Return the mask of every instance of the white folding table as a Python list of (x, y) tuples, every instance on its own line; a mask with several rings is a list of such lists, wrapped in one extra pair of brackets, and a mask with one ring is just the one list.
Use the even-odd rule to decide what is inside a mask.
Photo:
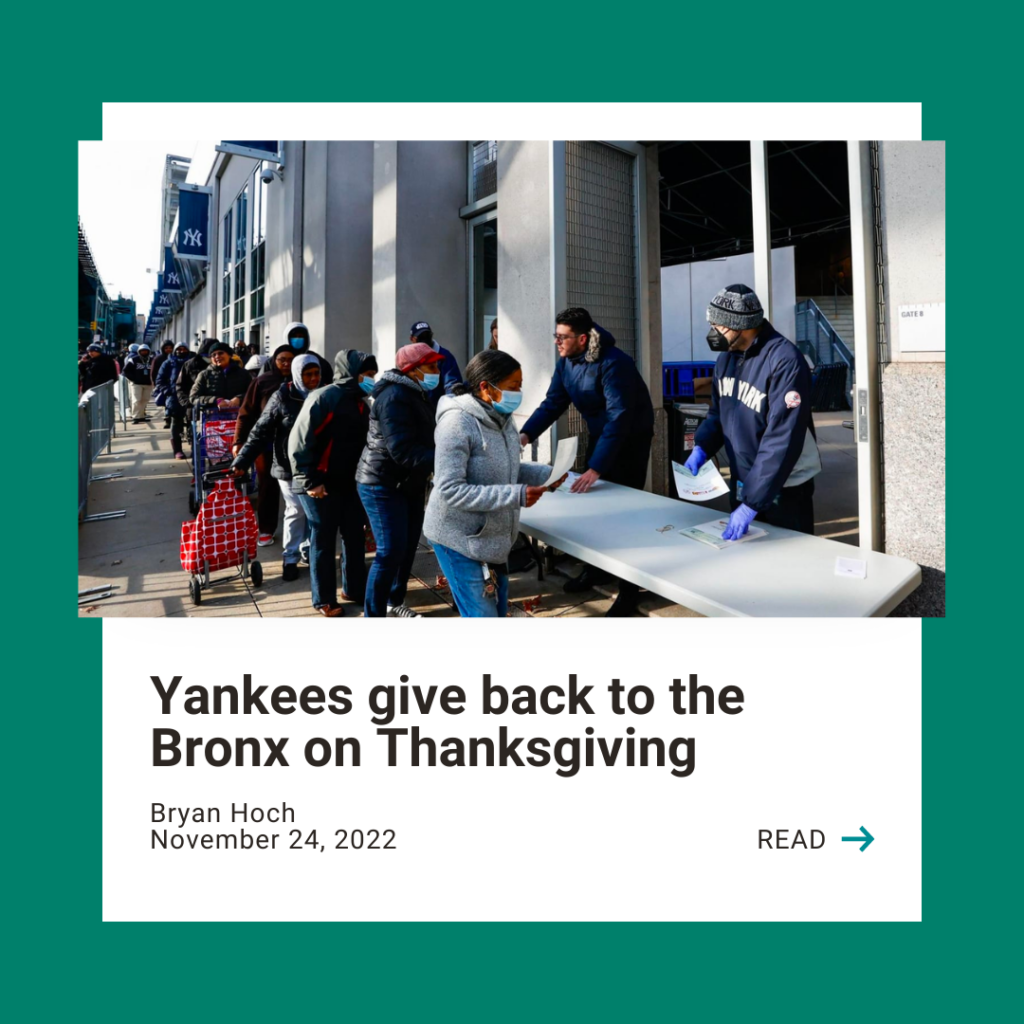
[[(531, 508), (522, 510), (520, 528), (527, 535), (706, 616), (885, 616), (921, 584), (920, 566), (908, 560), (760, 523), (768, 535), (719, 550), (680, 535), (679, 530), (721, 517), (712, 509), (599, 480), (587, 494), (572, 494), (566, 486), (545, 495)], [(862, 559), (866, 564), (866, 579), (835, 576), (836, 557)], [(670, 524), (674, 529), (658, 532)]]

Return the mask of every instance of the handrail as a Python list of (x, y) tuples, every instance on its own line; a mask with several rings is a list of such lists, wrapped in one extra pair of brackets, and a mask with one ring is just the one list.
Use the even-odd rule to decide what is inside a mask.
[(825, 335), (829, 348), (829, 362), (835, 362), (837, 357), (853, 370), (855, 362), (855, 357), (846, 343), (836, 331), (829, 320), (813, 300), (808, 298), (796, 303), (796, 315), (809, 314), (815, 325), (816, 331), (814, 340), (808, 337), (799, 339), (798, 345), (801, 342), (809, 344), (813, 350), (816, 361), (820, 361), (817, 331)]
[(92, 465), (98, 456), (111, 451), (111, 443), (115, 433), (114, 392), (114, 381), (109, 381), (83, 393), (79, 399), (79, 519), (85, 516)]

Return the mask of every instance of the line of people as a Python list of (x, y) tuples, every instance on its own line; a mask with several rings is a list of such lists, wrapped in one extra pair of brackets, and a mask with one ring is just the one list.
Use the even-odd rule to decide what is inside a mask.
[[(293, 322), (268, 360), (250, 361), (224, 343), (208, 341), (194, 357), (185, 345), (165, 345), (156, 362), (157, 401), (165, 405), (175, 458), (182, 458), (182, 438), (196, 406), (237, 411), (232, 468), (237, 477), (257, 470), (259, 546), (274, 544), (281, 498), (285, 501), (282, 578), (297, 580), (301, 561), (309, 564), (312, 605), (326, 618), (344, 615), (337, 584), (337, 537), (341, 537), (341, 597), (362, 605), (366, 617), (418, 617), (405, 601), (420, 534), (429, 539), (462, 617), (505, 616), (508, 609), (508, 558), (519, 536), (519, 514), (564, 481), (545, 487), (551, 468), (521, 459), (521, 453), (574, 405), (588, 426), (584, 470), (572, 483), (574, 493), (587, 493), (600, 479), (641, 490), (645, 485), (654, 430), (654, 413), (649, 391), (634, 362), (584, 308), (574, 307), (558, 313), (553, 337), (559, 357), (544, 400), (518, 430), (513, 419), (522, 402), (523, 372), (517, 360), (497, 346), (497, 321), (492, 326), (492, 345), (469, 361), (464, 378), (452, 353), (438, 344), (427, 321), (415, 322), (393, 368), (381, 372), (372, 353), (347, 349), (331, 365), (311, 350), (308, 327)], [(813, 533), (813, 479), (821, 467), (810, 419), (810, 373), (801, 353), (769, 324), (753, 291), (742, 284), (720, 290), (708, 307), (709, 345), (718, 353), (712, 403), (686, 467), (694, 474), (723, 445), (729, 454), (732, 509), (727, 537), (741, 538), (756, 517), (767, 523)], [(636, 615), (639, 587), (620, 579), (617, 597), (607, 614), (613, 617)], [(564, 586), (569, 592), (589, 589), (606, 576), (590, 566)], [(144, 345), (124, 365), (135, 392), (135, 368), (149, 363)], [(377, 550), (368, 574), (365, 565), (364, 528), (370, 526)], [(90, 350), (86, 369), (98, 376), (109, 371)]]

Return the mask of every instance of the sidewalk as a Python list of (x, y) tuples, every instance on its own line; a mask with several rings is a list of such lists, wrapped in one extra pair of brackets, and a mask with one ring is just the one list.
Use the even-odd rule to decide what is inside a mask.
[[(308, 568), (301, 566), (299, 580), (285, 584), (281, 578), (280, 527), (275, 545), (258, 550), (265, 577), (259, 589), (236, 578), (205, 590), (201, 606), (193, 605), (188, 594), (188, 578), (179, 566), (180, 523), (189, 517), (190, 461), (174, 461), (161, 409), (150, 406), (151, 422), (118, 429), (110, 455), (100, 456), (93, 468), (94, 477), (120, 471), (121, 477), (91, 483), (87, 514), (124, 509), (126, 517), (79, 525), (79, 590), (107, 584), (112, 590), (112, 597), (82, 603), (78, 614), (89, 617), (316, 616), (310, 601)], [(561, 590), (566, 578), (579, 572), (577, 562), (566, 557), (542, 582), (537, 580), (536, 566), (510, 579), (512, 615), (544, 617), (602, 616), (613, 601), (614, 587), (568, 595)], [(407, 603), (426, 617), (457, 617), (449, 590), (438, 585), (439, 568), (427, 541), (421, 540), (413, 571)], [(693, 615), (652, 595), (643, 605), (648, 614)], [(361, 607), (346, 602), (346, 618), (359, 616)], [(214, 578), (230, 576), (227, 570)]]
[[(111, 598), (85, 601), (79, 608), (80, 617), (316, 616), (310, 601), (308, 568), (301, 566), (299, 580), (285, 584), (281, 578), (280, 526), (275, 545), (258, 550), (265, 577), (258, 589), (237, 577), (205, 590), (201, 606), (193, 605), (188, 594), (188, 578), (179, 566), (180, 523), (189, 517), (191, 462), (174, 460), (161, 408), (150, 406), (151, 422), (119, 428), (110, 455), (100, 456), (93, 468), (94, 477), (120, 471), (121, 477), (91, 483), (87, 514), (124, 509), (126, 517), (84, 524), (79, 526), (79, 591), (107, 584), (112, 590)], [(841, 426), (842, 414), (815, 414), (824, 470), (815, 485), (816, 534), (852, 544), (857, 544), (856, 457), (852, 432)], [(615, 583), (577, 594), (566, 594), (562, 589), (566, 579), (579, 573), (580, 563), (563, 556), (541, 582), (534, 567), (510, 577), (510, 600), (512, 616), (549, 617), (602, 617), (615, 598)], [(439, 568), (428, 543), (421, 538), (406, 602), (425, 617), (457, 617), (450, 591), (438, 584)], [(639, 609), (648, 617), (695, 617), (693, 611), (646, 593)], [(357, 617), (362, 608), (346, 601), (346, 618)], [(230, 577), (227, 570), (214, 578)]]

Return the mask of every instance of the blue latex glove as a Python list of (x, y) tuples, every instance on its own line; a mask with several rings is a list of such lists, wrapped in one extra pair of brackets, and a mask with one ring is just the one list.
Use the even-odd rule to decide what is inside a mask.
[(745, 504), (741, 504), (731, 514), (727, 528), (723, 531), (722, 540), (738, 540), (747, 533), (751, 522), (755, 519), (757, 512)]
[(685, 469), (696, 477), (704, 463), (708, 460), (708, 456), (700, 446), (695, 444), (691, 454), (684, 465)]

